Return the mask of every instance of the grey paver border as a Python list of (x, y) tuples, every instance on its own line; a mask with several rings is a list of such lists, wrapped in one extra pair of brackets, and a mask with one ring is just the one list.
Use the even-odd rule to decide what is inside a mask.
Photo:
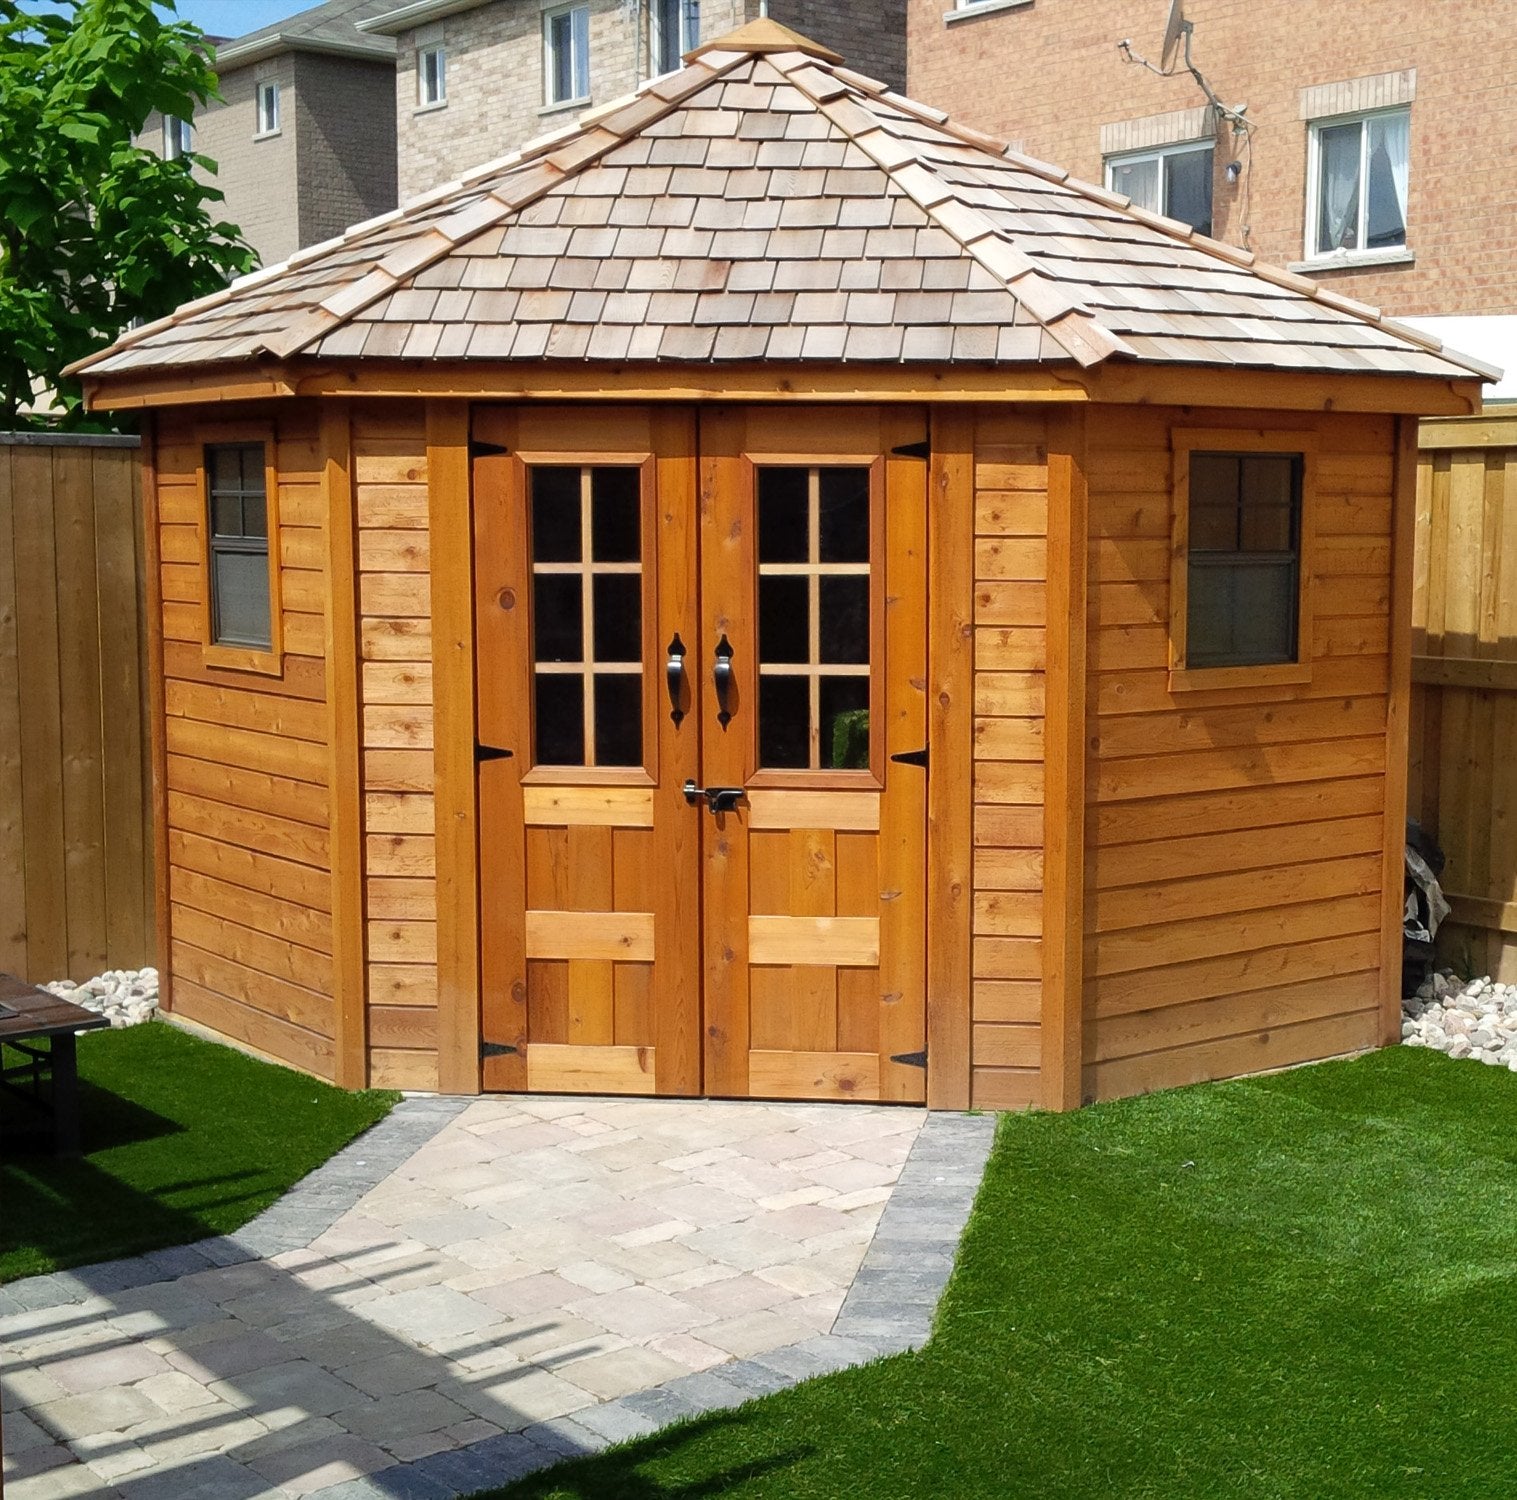
[(993, 1144), (996, 1115), (927, 1114), (832, 1330), (826, 1334), (586, 1408), (579, 1412), (313, 1492), (306, 1500), (443, 1500), (508, 1483), (569, 1458), (593, 1455), (619, 1442), (653, 1434), (671, 1423), (734, 1407), (810, 1379), (925, 1345)]
[[(619, 1442), (649, 1435), (674, 1422), (737, 1406), (813, 1378), (925, 1345), (992, 1147), (996, 1116), (927, 1114), (830, 1333), (594, 1405), (575, 1413), (321, 1489), (306, 1500), (445, 1500), (501, 1485), (569, 1458), (595, 1454)], [(236, 1233), (127, 1259), (25, 1280), (0, 1289), (0, 1315), (41, 1310), (306, 1247), (475, 1100), (461, 1097), (412, 1096)], [(132, 1494), (135, 1477), (127, 1477), (117, 1493)]]
[(81, 1268), (18, 1280), (0, 1289), (0, 1316), (61, 1307), (100, 1295), (140, 1288), (221, 1266), (234, 1265), (306, 1247), (474, 1101), (470, 1097), (416, 1096), (403, 1098), (388, 1115), (294, 1185), (279, 1200), (234, 1233)]

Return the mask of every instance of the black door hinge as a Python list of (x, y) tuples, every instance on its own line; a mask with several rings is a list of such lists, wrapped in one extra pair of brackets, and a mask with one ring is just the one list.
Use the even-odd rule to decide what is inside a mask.
[(516, 1045), (491, 1042), (482, 1042), (480, 1048), (481, 1059), (509, 1055), (519, 1055), (519, 1049)]
[(928, 769), (929, 759), (929, 747), (925, 746), (919, 750), (895, 754), (890, 757), (892, 762), (920, 767), (924, 769)]
[(512, 758), (514, 752), (509, 749), (476, 743), (476, 763)]
[(510, 451), (506, 446), (479, 439), (471, 439), (469, 446), (469, 456), (471, 460), (485, 457), (507, 455)]
[(900, 445), (891, 449), (892, 456), (919, 458), (924, 460), (930, 458), (930, 442), (925, 439), (918, 442)]
[(927, 1065), (927, 1053), (925, 1049), (920, 1051), (905, 1053), (891, 1056), (891, 1061), (898, 1063), (925, 1069)]

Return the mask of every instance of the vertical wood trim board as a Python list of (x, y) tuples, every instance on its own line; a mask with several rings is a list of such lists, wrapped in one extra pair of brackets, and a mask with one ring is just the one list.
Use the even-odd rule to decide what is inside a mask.
[(156, 459), (157, 423), (151, 414), (144, 415), (140, 474), (147, 652), (147, 672), (153, 865), (152, 882), (156, 965), (159, 971), (159, 1005), (166, 1011), (173, 1011), (173, 979), (170, 955), (171, 927), (165, 689), (165, 656), (161, 575), (161, 538)]
[(1044, 1108), (1066, 1110), (1080, 1106), (1082, 1085), (1085, 795), (1086, 597), (1088, 507), (1084, 461), (1084, 411), (1052, 420), (1048, 464), (1048, 570), (1045, 737), (1044, 876), (1042, 967), (1043, 977), (1040, 1091)]
[(430, 543), (437, 916), (438, 1086), (443, 1092), (471, 1094), (480, 1091), (480, 970), (475, 738), (474, 589), (470, 503), (469, 408), (465, 402), (431, 401), (427, 403), (428, 505)]
[(970, 1055), (974, 641), (974, 417), (971, 408), (933, 408), (930, 420), (928, 582), (929, 746), (927, 873), (927, 1104), (932, 1109), (966, 1109), (970, 1102)]
[(1418, 452), (1416, 419), (1397, 418), (1392, 506), (1390, 612), (1382, 896), (1380, 1002), (1380, 1040), (1387, 1045), (1399, 1040), (1401, 1015), (1405, 817), (1407, 805), (1411, 694), (1412, 602), (1417, 513)]
[(365, 917), (356, 562), (357, 543), (352, 466), (351, 413), (347, 401), (326, 401), (320, 408), (319, 440), (329, 572), (326, 617), (327, 719), (329, 752), (329, 824), (333, 927), (334, 1081), (344, 1088), (359, 1088), (368, 1081)]

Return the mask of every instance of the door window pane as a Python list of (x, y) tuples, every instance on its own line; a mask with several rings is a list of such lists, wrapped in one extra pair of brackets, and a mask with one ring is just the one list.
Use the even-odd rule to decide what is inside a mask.
[(217, 642), (262, 647), (270, 643), (270, 607), (267, 551), (218, 551), (214, 553), (213, 582)]
[(760, 469), (756, 480), (759, 524), (758, 600), (759, 606), (759, 767), (824, 770), (869, 768), (870, 647), (874, 603), (870, 567), (871, 527), (871, 470), (863, 465)]
[(535, 763), (559, 765), (636, 766), (642, 764), (644, 574), (641, 562), (641, 471), (634, 466), (539, 465), (528, 470), (531, 537)]

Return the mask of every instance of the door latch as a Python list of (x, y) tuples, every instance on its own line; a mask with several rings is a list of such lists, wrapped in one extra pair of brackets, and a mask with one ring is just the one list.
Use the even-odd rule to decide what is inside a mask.
[(687, 780), (682, 788), (685, 799), (692, 806), (704, 799), (712, 813), (719, 814), (734, 810), (745, 795), (745, 789), (741, 787), (700, 787), (692, 780)]

